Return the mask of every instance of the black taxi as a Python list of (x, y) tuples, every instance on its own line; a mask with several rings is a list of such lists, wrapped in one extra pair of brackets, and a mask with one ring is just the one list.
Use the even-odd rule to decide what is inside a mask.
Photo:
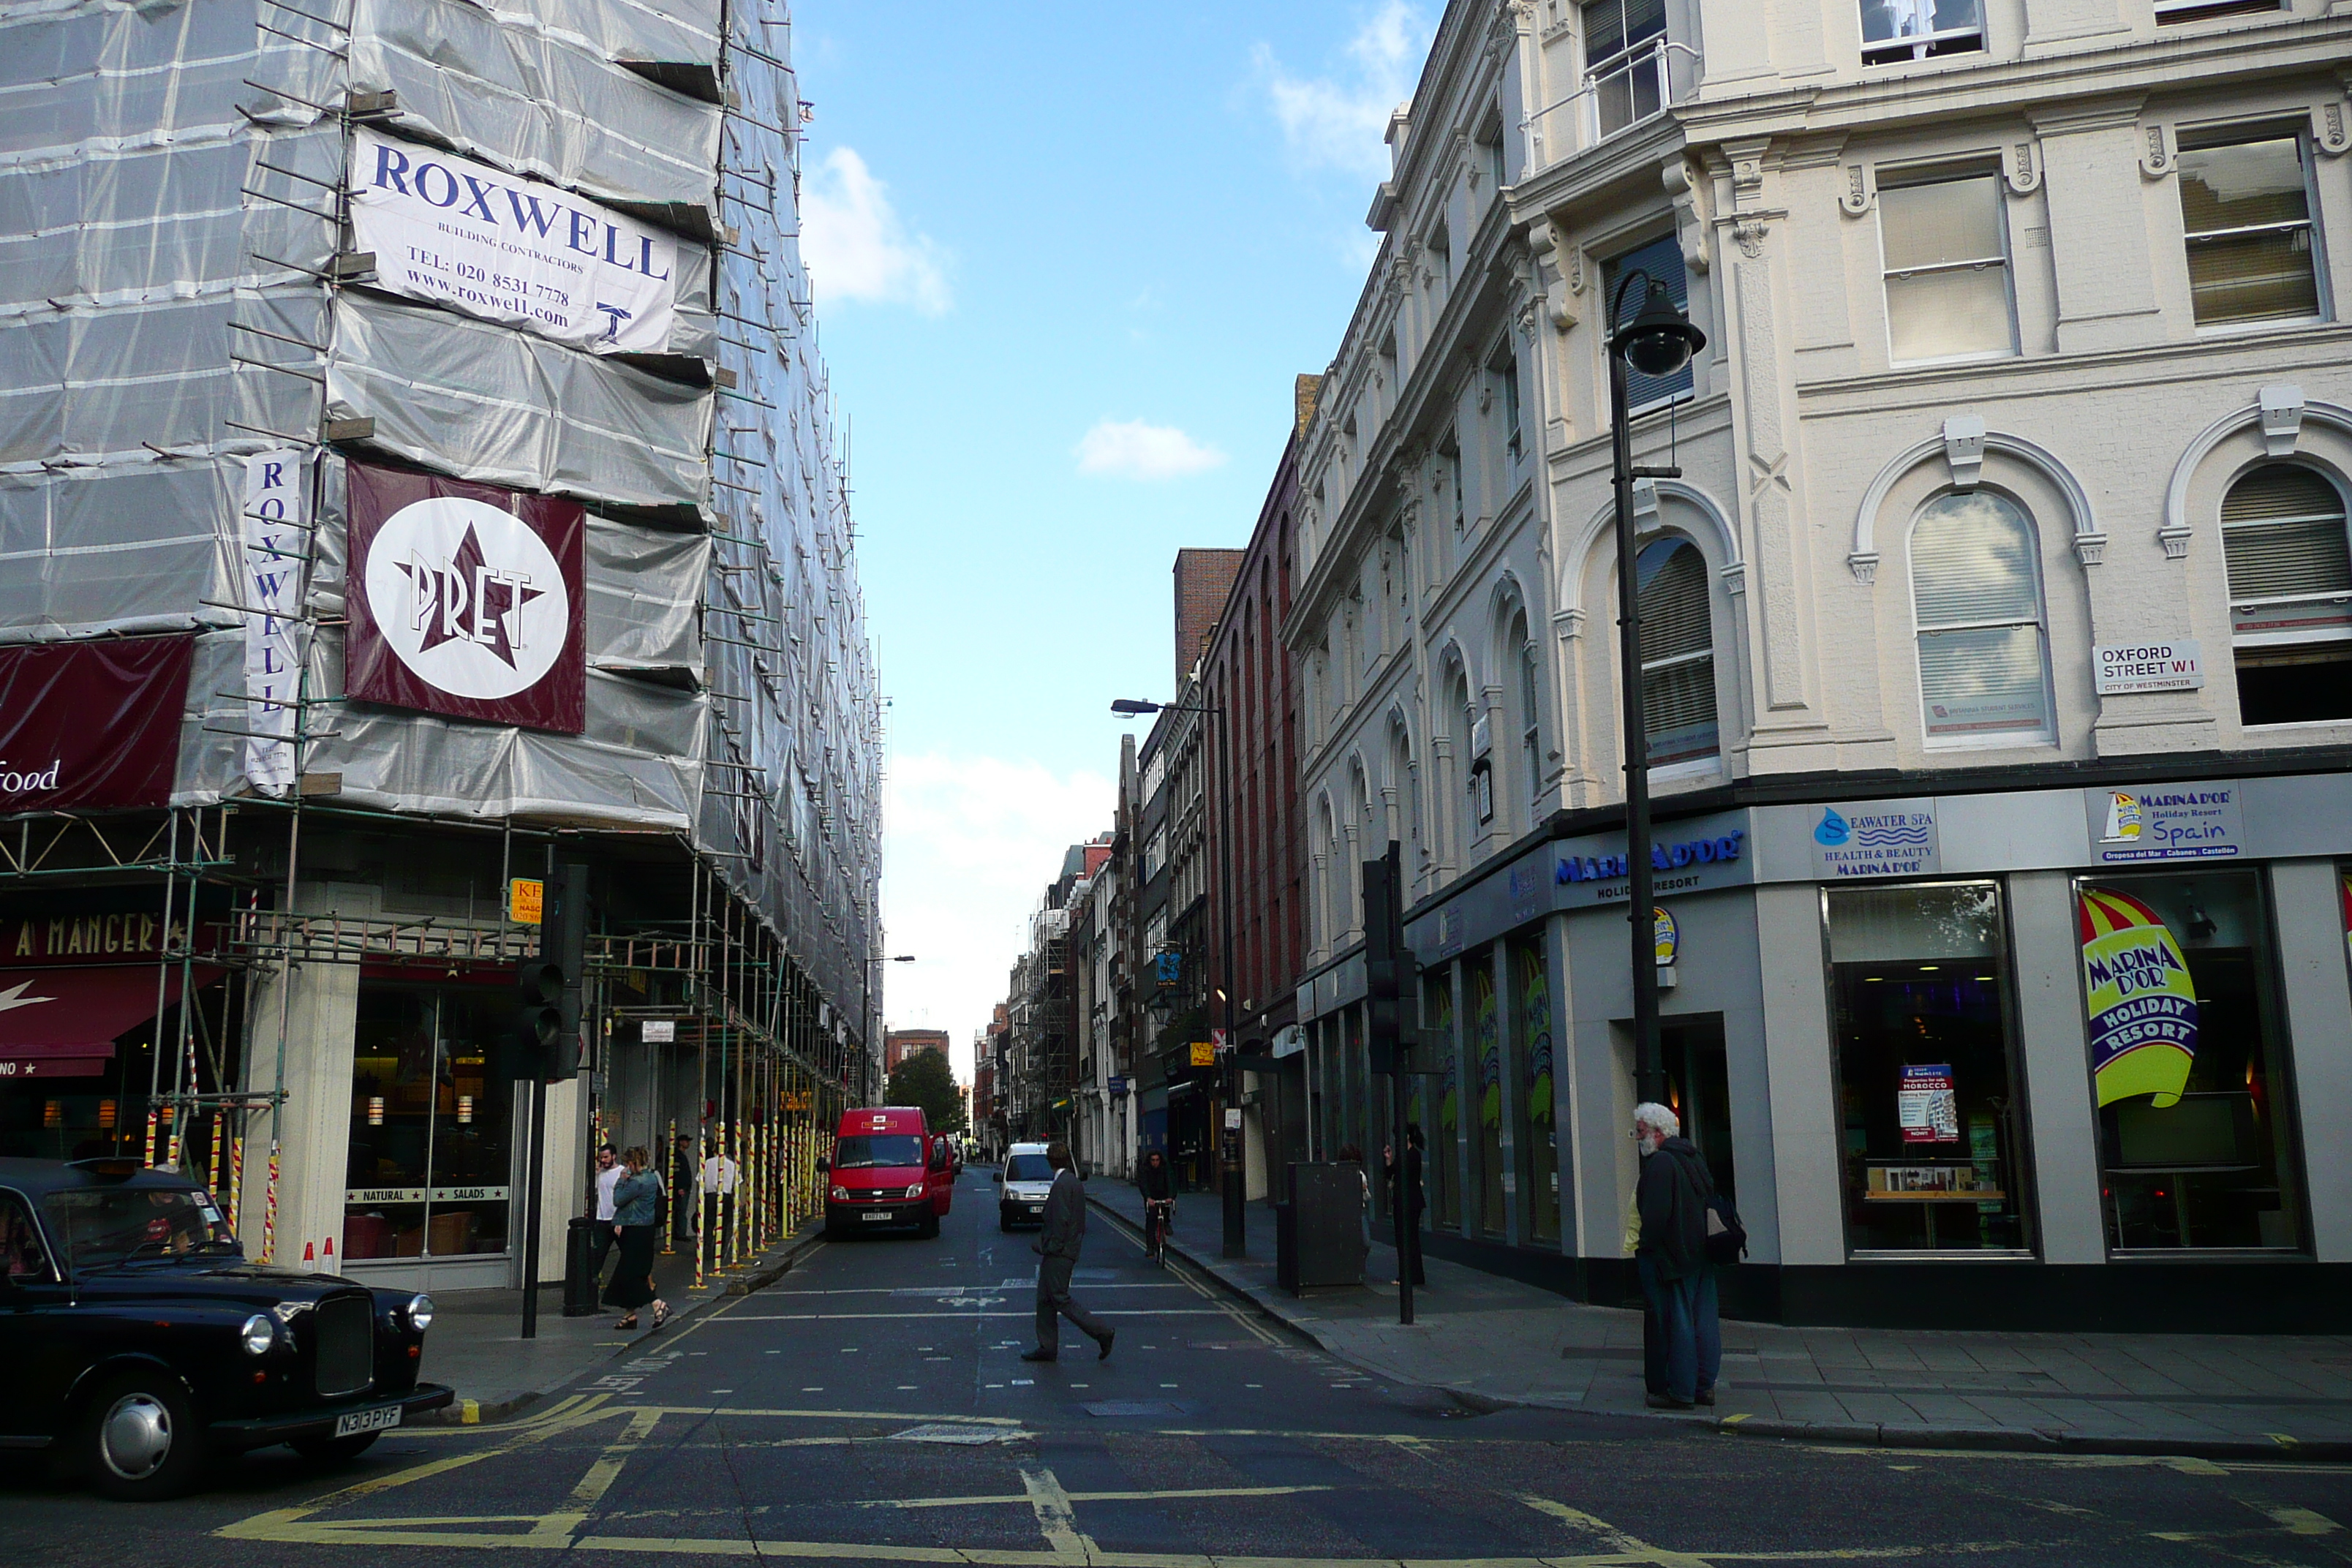
[(429, 1296), (371, 1289), (343, 1279), (248, 1263), (211, 1193), (169, 1172), (142, 1168), (135, 1160), (56, 1162), (0, 1158), (0, 1450), (46, 1451), (109, 1497), (155, 1500), (187, 1489), (207, 1457), (283, 1443), (311, 1458), (349, 1458), (387, 1430), (451, 1403), (450, 1389), (418, 1382), (423, 1338), (434, 1313)]

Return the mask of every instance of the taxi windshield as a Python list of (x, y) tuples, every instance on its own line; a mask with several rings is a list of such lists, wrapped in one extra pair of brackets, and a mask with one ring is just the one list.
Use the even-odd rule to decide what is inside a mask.
[(834, 1170), (887, 1167), (914, 1167), (925, 1164), (920, 1136), (900, 1134), (846, 1136), (837, 1139), (833, 1164)]
[(78, 1270), (109, 1267), (135, 1258), (239, 1251), (233, 1231), (208, 1192), (126, 1188), (87, 1188), (49, 1194), (43, 1205), (70, 1267)]

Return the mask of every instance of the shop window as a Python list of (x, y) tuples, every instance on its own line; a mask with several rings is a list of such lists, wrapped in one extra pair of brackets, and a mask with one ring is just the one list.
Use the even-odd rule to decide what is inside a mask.
[[(1670, 234), (1606, 261), (1602, 270), (1604, 309), (1615, 309), (1620, 282), (1637, 269), (1664, 289), (1677, 310), (1687, 311), (1689, 303), (1686, 276), (1679, 238)], [(1694, 395), (1696, 358), (1670, 375), (1651, 376), (1626, 366), (1628, 412), (1635, 416)], [(1644, 284), (1626, 289), (1622, 308), (1622, 321), (1631, 321), (1643, 305)]]
[(499, 1072), (499, 1041), (511, 1011), (504, 988), (438, 990), (363, 983), (359, 994), (344, 1228), (346, 1261), (402, 1258), (449, 1258), (506, 1252), (510, 1187), (511, 1083)]
[(2336, 487), (2313, 469), (2276, 462), (2257, 468), (2236, 481), (2223, 500), (2221, 520), (2242, 721), (2251, 725), (2352, 720), (2352, 542), (2348, 542), (2345, 500)]
[(1527, 1239), (1533, 1243), (1556, 1245), (1560, 1239), (1560, 1194), (1551, 999), (1543, 942), (1539, 937), (1523, 937), (1507, 944), (1517, 1014), (1513, 1037), (1520, 1125), (1517, 1141), (1518, 1183), (1525, 1198)]
[(1860, 10), (1864, 37), (1863, 63), (1873, 65), (1919, 59), (1948, 54), (1981, 51), (1984, 47), (1980, 0), (1862, 0)]
[(2021, 510), (2000, 495), (1979, 490), (1943, 496), (1926, 508), (1911, 535), (1910, 552), (1925, 733), (1930, 744), (2051, 740), (2053, 731), (2034, 531)]
[(1857, 1252), (2021, 1250), (2031, 1246), (2020, 1159), (2024, 1124), (2018, 1104), (2000, 888), (1991, 881), (1825, 889), (1832, 990), (1849, 1246)]
[(1592, 0), (1582, 8), (1586, 81), (1594, 101), (1595, 140), (1609, 137), (1660, 111), (1668, 99), (1665, 0)]
[(2177, 168), (2195, 321), (2201, 327), (2312, 319), (2321, 315), (2305, 151), (2299, 133), (2250, 140), (2183, 139)]
[(2269, 982), (2273, 958), (2259, 879), (2252, 871), (2143, 875), (2084, 880), (2077, 887), (2093, 1079), (2097, 1095), (2107, 1241), (2114, 1249), (2293, 1248), (2300, 1244), (2299, 1210), (2284, 1071), (2284, 1042)]
[(1719, 752), (1708, 574), (1704, 556), (1687, 539), (1665, 535), (1639, 548), (1636, 558), (1636, 605), (1642, 630), (1642, 683), (1647, 762), (1653, 768), (1714, 760)]
[(2011, 353), (2014, 344), (2000, 177), (1990, 173), (1897, 184), (1884, 177), (1877, 194), (1891, 359), (1899, 363)]
[(1517, 710), (1516, 715), (1520, 726), (1519, 746), (1521, 795), (1528, 805), (1530, 826), (1535, 819), (1536, 803), (1543, 792), (1543, 774), (1540, 717), (1541, 712), (1537, 649), (1523, 613), (1514, 618), (1509, 637), (1517, 650)]
[(1481, 950), (1465, 964), (1470, 1006), (1469, 1031), (1465, 1053), (1475, 1081), (1475, 1099), (1473, 1158), (1477, 1232), (1499, 1239), (1507, 1235), (1501, 1031), (1503, 999), (1496, 995), (1491, 950)]
[(1454, 991), (1450, 971), (1443, 970), (1423, 975), (1422, 986), (1426, 1047), (1419, 1055), (1437, 1058), (1419, 1064), (1425, 1069), (1435, 1068), (1435, 1076), (1415, 1078), (1416, 1094), (1434, 1093), (1434, 1116), (1420, 1119), (1427, 1138), (1423, 1173), (1432, 1226), (1456, 1231), (1462, 1223), (1457, 1189), (1460, 1147), (1461, 1092), (1458, 1054), (1454, 1042)]

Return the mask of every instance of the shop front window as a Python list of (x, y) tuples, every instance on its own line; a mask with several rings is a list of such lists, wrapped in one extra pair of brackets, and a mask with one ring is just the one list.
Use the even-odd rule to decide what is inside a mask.
[(1549, 979), (1541, 939), (1522, 937), (1509, 943), (1513, 989), (1519, 1013), (1513, 1033), (1521, 1120), (1518, 1140), (1520, 1185), (1526, 1195), (1528, 1240), (1537, 1243), (1559, 1243), (1560, 1203), (1555, 1092), (1554, 1051)]
[(1503, 1134), (1503, 1077), (1500, 1031), (1502, 1001), (1496, 994), (1490, 952), (1483, 951), (1475, 961), (1466, 965), (1472, 1010), (1468, 1056), (1475, 1076), (1476, 1118), (1475, 1153), (1479, 1231), (1493, 1237), (1504, 1237), (1507, 1226)]
[(511, 1085), (495, 1071), (499, 1037), (509, 1013), (503, 990), (467, 991), (363, 984), (359, 994), (344, 1229), (345, 1260), (471, 1256), (506, 1252), (510, 1186)]
[(2086, 879), (2077, 888), (2092, 1069), (2098, 1108), (2108, 1245), (2119, 1250), (2202, 1248), (2293, 1248), (2300, 1244), (2299, 1204), (2284, 1075), (2284, 1038), (2270, 984), (2273, 957), (2260, 881), (2252, 870)]
[(2019, 1158), (2023, 1125), (2017, 1103), (2000, 887), (1991, 881), (1826, 889), (1825, 896), (1842, 1117), (1848, 1242), (1854, 1252), (2022, 1250), (2032, 1246)]
[(1457, 1192), (1459, 1165), (1461, 1102), (1459, 1057), (1454, 1043), (1454, 995), (1450, 972), (1442, 970), (1424, 976), (1423, 988), (1429, 1047), (1423, 1054), (1437, 1058), (1422, 1065), (1435, 1071), (1435, 1078), (1416, 1078), (1416, 1085), (1433, 1085), (1436, 1101), (1433, 1121), (1424, 1121), (1428, 1142), (1423, 1172), (1431, 1222), (1438, 1228), (1458, 1229), (1461, 1220)]

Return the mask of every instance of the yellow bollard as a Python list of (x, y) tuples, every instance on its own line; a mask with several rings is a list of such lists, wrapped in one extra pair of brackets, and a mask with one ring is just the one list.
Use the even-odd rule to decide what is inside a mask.
[[(208, 1152), (209, 1158), (208, 1189), (217, 1200), (222, 1193), (223, 1156), (223, 1113), (216, 1109), (212, 1115)], [(234, 1212), (232, 1208), (232, 1224), (234, 1224)]]
[(145, 1137), (142, 1164), (150, 1168), (153, 1167), (158, 1136), (158, 1113), (152, 1106), (147, 1112)]
[(697, 1141), (697, 1155), (691, 1192), (693, 1207), (691, 1211), (695, 1241), (695, 1261), (694, 1288), (698, 1290), (704, 1284), (709, 1249), (709, 1226), (706, 1222), (704, 1196), (701, 1186), (701, 1177), (708, 1157), (704, 1151), (707, 1136), (698, 1128)]
[(261, 1262), (267, 1264), (274, 1261), (275, 1220), (277, 1212), (280, 1154), (278, 1140), (273, 1136), (269, 1151), (265, 1201)]
[[(676, 1207), (681, 1201), (679, 1192), (672, 1191), (668, 1195), (674, 1212), (664, 1228), (661, 1251), (662, 1256), (673, 1256), (675, 1252), (674, 1241), (677, 1229)], [(667, 1172), (673, 1179), (677, 1175), (674, 1165), (676, 1147), (676, 1121), (674, 1117), (669, 1122), (669, 1137), (662, 1146), (660, 1169)], [(686, 1184), (673, 1181), (675, 1185)]]
[(233, 1227), (242, 1227), (241, 1202), (242, 1185), (243, 1135), (239, 1133), (232, 1141), (229, 1170), (228, 1211)]

